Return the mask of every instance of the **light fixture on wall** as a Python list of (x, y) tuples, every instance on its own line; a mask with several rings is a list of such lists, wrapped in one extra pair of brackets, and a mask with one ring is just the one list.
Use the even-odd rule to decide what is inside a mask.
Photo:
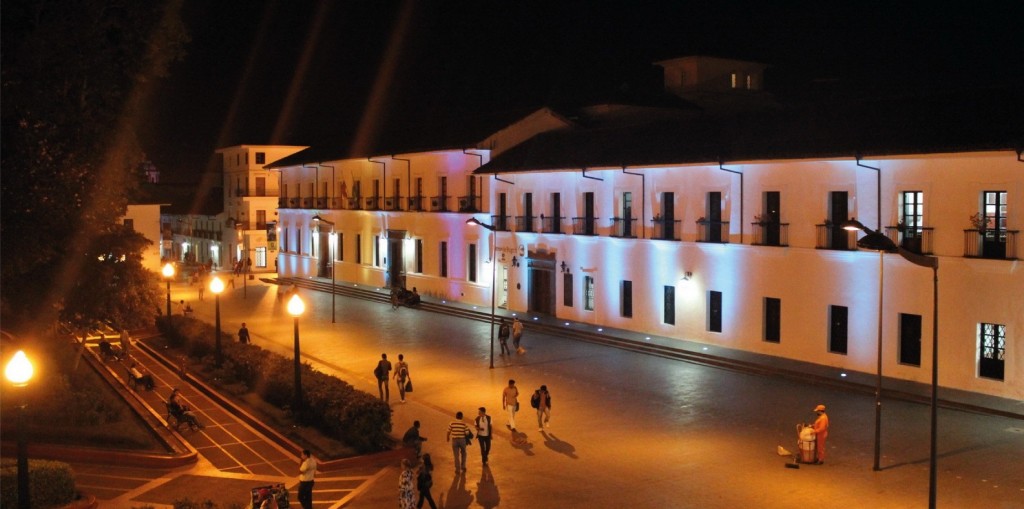
[(517, 257), (515, 256), (513, 256), (511, 260), (511, 264), (515, 267), (519, 267), (520, 265), (520, 263)]
[(688, 271), (686, 271), (681, 279), (683, 281), (689, 281), (692, 277), (692, 272)]
[(562, 274), (563, 273), (569, 273), (571, 269), (570, 268), (563, 259), (560, 265)]

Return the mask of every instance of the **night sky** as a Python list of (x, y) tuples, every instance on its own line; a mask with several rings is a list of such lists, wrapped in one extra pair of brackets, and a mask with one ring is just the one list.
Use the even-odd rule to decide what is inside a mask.
[(144, 147), (166, 181), (194, 181), (202, 171), (215, 169), (212, 156), (215, 148), (239, 144), (346, 145), (359, 133), (372, 138), (388, 131), (426, 129), (439, 118), (458, 119), (553, 104), (651, 78), (650, 62), (682, 56), (709, 55), (770, 63), (769, 81), (835, 83), (874, 93), (916, 93), (928, 90), (1013, 83), (1024, 81), (1024, 2), (898, 2), (606, 1), (390, 1), (186, 0), (183, 15), (192, 39), (185, 61), (175, 64), (154, 95), (147, 129), (141, 133)]

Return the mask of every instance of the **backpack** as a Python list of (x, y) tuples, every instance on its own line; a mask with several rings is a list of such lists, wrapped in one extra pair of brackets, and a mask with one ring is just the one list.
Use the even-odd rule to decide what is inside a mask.
[(384, 373), (384, 372), (380, 363), (379, 362), (373, 372), (375, 379), (380, 380), (381, 380)]
[(539, 390), (538, 390), (536, 391), (535, 391), (531, 398), (531, 404), (532, 408), (538, 409), (539, 407), (541, 395)]

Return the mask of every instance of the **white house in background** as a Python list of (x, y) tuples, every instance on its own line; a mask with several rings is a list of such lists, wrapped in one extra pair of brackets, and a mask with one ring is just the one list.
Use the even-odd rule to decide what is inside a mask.
[(280, 173), (265, 170), (266, 165), (306, 148), (302, 146), (253, 145), (239, 145), (216, 150), (221, 157), (223, 174), (224, 212), (226, 218), (221, 243), (224, 249), (221, 266), (228, 268), (238, 260), (251, 260), (251, 272), (272, 272), (277, 270), (273, 263), (277, 260), (278, 248), (276, 233), (278, 199), (280, 195)]
[(152, 203), (154, 204), (129, 204), (122, 220), (122, 224), (141, 234), (150, 242), (143, 254), (142, 264), (145, 268), (159, 273), (161, 266), (161, 250), (162, 246), (161, 223), (161, 208), (169, 204)]
[[(906, 249), (939, 259), (938, 327), (941, 387), (1024, 400), (1024, 277), (1017, 248), (1024, 201), (1021, 124), (990, 90), (981, 95), (927, 98), (924, 108), (906, 98), (850, 101), (839, 105), (779, 108), (760, 89), (763, 67), (717, 60), (706, 66), (680, 60), (665, 62), (667, 93), (698, 92), (706, 101), (683, 101), (675, 94), (660, 104), (597, 103), (565, 114), (544, 108), (467, 148), (399, 154), (368, 154), (339, 158), (326, 151), (302, 150), (267, 167), (282, 174), (279, 271), (282, 276), (329, 277), (379, 287), (402, 285), (441, 298), (487, 306), (491, 297), (491, 270), (495, 270), (497, 304), (514, 312), (562, 317), (597, 327), (615, 327), (874, 374), (881, 319), (884, 376), (928, 384), (931, 371), (932, 271), (909, 263), (897, 255), (857, 249), (858, 234), (839, 227), (853, 217)], [(492, 230), (465, 223), (471, 217), (489, 225)], [(689, 76), (709, 68), (717, 77)], [(733, 94), (748, 109), (724, 99)]]

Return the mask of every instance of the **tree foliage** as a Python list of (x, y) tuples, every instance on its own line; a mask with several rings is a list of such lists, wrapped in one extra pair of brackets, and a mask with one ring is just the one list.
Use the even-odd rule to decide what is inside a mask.
[[(109, 245), (136, 245), (128, 239), (114, 242), (109, 236), (124, 233), (114, 227), (142, 179), (135, 169), (144, 157), (134, 135), (138, 123), (143, 121), (148, 92), (154, 79), (164, 75), (170, 62), (181, 57), (187, 37), (179, 15), (181, 0), (130, 2), (103, 0), (5, 0), (2, 21), (2, 119), (2, 220), (0, 226), (3, 288), (1, 309), (8, 324), (32, 320), (43, 326), (61, 310), (61, 303), (77, 301), (67, 293), (71, 287), (105, 288), (102, 283), (82, 280), (103, 277), (105, 272), (95, 269), (87, 254), (101, 252)], [(134, 277), (124, 281), (142, 282)]]

